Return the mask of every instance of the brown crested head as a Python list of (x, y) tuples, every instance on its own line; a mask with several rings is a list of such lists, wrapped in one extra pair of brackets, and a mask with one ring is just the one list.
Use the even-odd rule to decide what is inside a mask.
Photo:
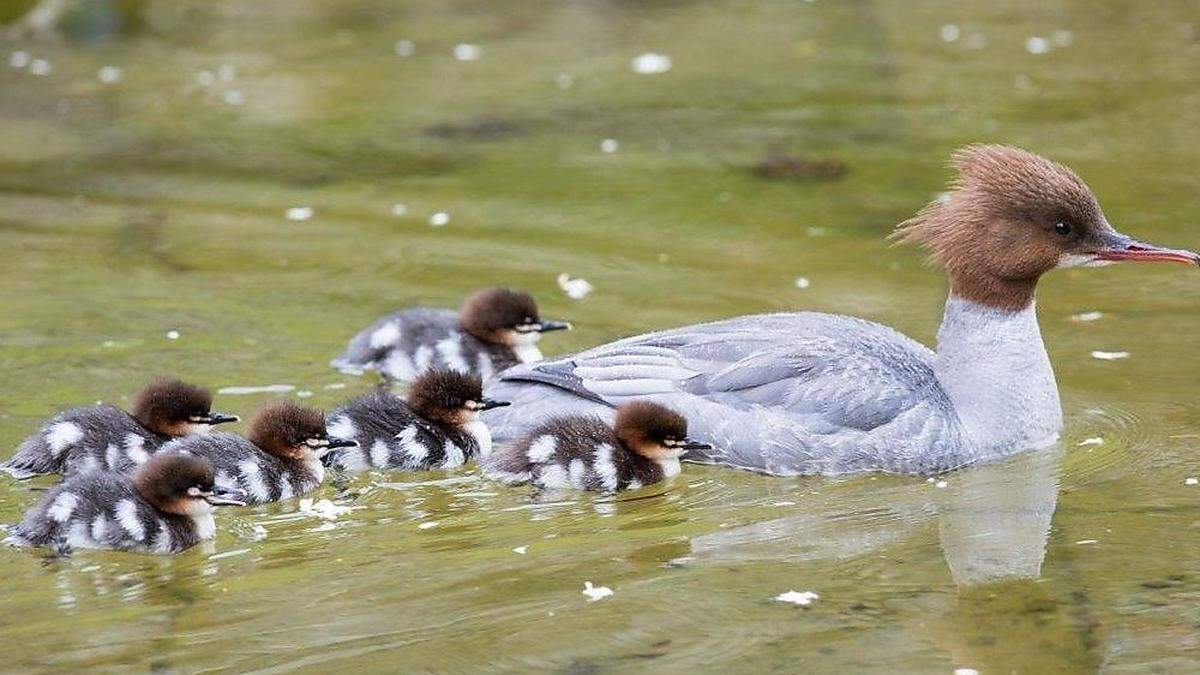
[(684, 417), (668, 407), (650, 401), (638, 400), (624, 404), (617, 408), (613, 428), (617, 439), (631, 450), (645, 457), (653, 459), (677, 457), (688, 449), (708, 448), (705, 444), (693, 443), (687, 439), (688, 424)]
[(542, 332), (570, 328), (569, 324), (552, 321), (543, 322), (540, 318), (538, 307), (532, 296), (527, 293), (506, 288), (492, 288), (479, 291), (469, 297), (462, 306), (459, 313), (459, 324), (462, 329), (476, 338), (488, 343), (511, 346), (526, 342), (536, 341)]
[(481, 379), (477, 376), (448, 369), (433, 369), (425, 372), (411, 383), (406, 399), (409, 406), (418, 416), (427, 420), (454, 427), (465, 425), (475, 419), (478, 412), (509, 404), (487, 399), (483, 395)]
[(180, 515), (191, 515), (208, 510), (208, 502), (204, 496), (214, 494), (214, 473), (212, 465), (205, 459), (175, 451), (155, 453), (139, 469), (133, 478), (134, 487), (140, 495), (159, 510)]
[(159, 433), (171, 436), (182, 436), (219, 422), (236, 421), (236, 417), (218, 413), (214, 415), (211, 410), (212, 396), (207, 390), (178, 380), (160, 379), (149, 384), (138, 393), (133, 403), (132, 414), (143, 426)]
[(1195, 254), (1164, 249), (1136, 241), (1112, 229), (1091, 189), (1069, 168), (1032, 153), (1003, 145), (970, 145), (953, 153), (950, 165), (959, 172), (946, 195), (923, 208), (917, 215), (898, 226), (893, 241), (923, 245), (930, 251), (932, 259), (947, 270), (953, 295), (990, 306), (1010, 310), (1022, 309), (1031, 303), (1038, 278), (1055, 267), (1096, 266), (1118, 260), (1163, 260), (1196, 263)]
[(304, 406), (288, 401), (279, 401), (263, 406), (250, 423), (247, 438), (258, 447), (275, 456), (297, 460), (306, 459), (310, 453), (319, 453), (329, 447), (330, 440), (327, 434), (325, 415), (321, 410)]

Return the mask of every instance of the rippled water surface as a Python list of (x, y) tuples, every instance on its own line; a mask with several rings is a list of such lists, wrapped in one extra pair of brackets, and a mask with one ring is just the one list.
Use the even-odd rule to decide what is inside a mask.
[[(1111, 221), (1134, 236), (1199, 247), (1200, 43), (1190, 3), (1082, 2), (955, 3), (682, 1), (447, 2), (81, 1), (57, 31), (0, 37), (0, 439), (6, 452), (58, 407), (100, 400), (122, 403), (151, 375), (172, 372), (215, 388), (288, 384), (288, 393), (218, 396), (219, 408), (243, 414), (281, 394), (327, 407), (373, 384), (326, 367), (351, 333), (385, 311), (417, 303), (454, 305), (473, 288), (504, 282), (536, 293), (547, 315), (573, 320), (579, 329), (546, 340), (547, 352), (568, 351), (645, 330), (740, 314), (799, 308), (855, 313), (932, 341), (946, 285), (915, 250), (888, 248), (884, 235), (943, 188), (945, 155), (960, 143), (983, 140), (1020, 144), (1073, 165), (1096, 189)], [(483, 481), (476, 472), (367, 475), (317, 494), (354, 509), (333, 522), (299, 512), (297, 502), (220, 512), (216, 542), (171, 558), (85, 551), (65, 559), (0, 549), (0, 669), (106, 668), (189, 672), (323, 670), (632, 672), (785, 671), (1184, 672), (1200, 668), (1200, 488), (1184, 481), (1200, 474), (1197, 347), (1200, 274), (1179, 267), (1056, 271), (1042, 283), (1038, 309), (1069, 419), (1059, 448), (941, 477), (774, 478), (690, 465), (676, 481), (614, 498), (546, 499)], [(0, 483), (0, 521), (15, 521), (49, 483)], [(571, 301), (554, 282), (563, 271), (595, 284), (587, 298)], [(630, 61), (647, 51), (671, 57), (669, 72), (637, 74)], [(783, 155), (825, 161), (792, 173), (761, 161)], [(808, 608), (772, 600), (789, 589), (820, 594)], [(613, 596), (588, 603), (584, 582), (611, 587)], [(20, 15), (30, 2), (0, 2), (0, 19)], [(1130, 352), (1124, 360), (1093, 359), (1092, 351)], [(28, 51), (30, 65), (9, 67), (12, 52)], [(296, 206), (313, 209), (307, 221), (284, 218)]]

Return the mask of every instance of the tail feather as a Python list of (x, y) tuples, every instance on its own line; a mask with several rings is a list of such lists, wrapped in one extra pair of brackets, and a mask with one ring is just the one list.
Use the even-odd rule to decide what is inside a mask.
[(43, 433), (38, 433), (25, 440), (17, 449), (13, 456), (0, 465), (0, 470), (19, 480), (24, 480), (40, 475), (62, 472), (61, 459), (52, 454)]

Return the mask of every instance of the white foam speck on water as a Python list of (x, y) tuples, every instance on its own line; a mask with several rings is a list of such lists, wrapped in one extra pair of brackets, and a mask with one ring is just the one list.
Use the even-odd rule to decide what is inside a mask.
[(114, 84), (120, 81), (123, 77), (123, 72), (119, 67), (111, 66), (105, 66), (100, 68), (97, 74), (99, 81), (106, 84)]
[(955, 42), (959, 39), (961, 32), (958, 26), (954, 24), (944, 24), (940, 30), (940, 36), (943, 41), (949, 43)]
[(324, 386), (324, 389), (329, 390), (336, 390), (345, 389), (347, 385), (344, 383), (332, 383)]
[(33, 59), (29, 65), (29, 72), (34, 75), (39, 76), (45, 76), (51, 73), (52, 67), (49, 61), (40, 58), (38, 59)]
[(1194, 477), (1189, 477), (1184, 480), (1184, 484), (1190, 486), (1194, 486), (1200, 484), (1200, 478)]
[(407, 215), (408, 209), (406, 205), (402, 203), (394, 203), (391, 207), (390, 211), (392, 215), (397, 217)]
[(314, 392), (307, 390), (300, 390), (296, 392), (296, 396), (302, 398), (308, 398), (313, 396)]
[(395, 54), (400, 57), (409, 57), (415, 53), (415, 44), (410, 40), (406, 39), (402, 39), (395, 42), (393, 49)]
[(558, 285), (571, 299), (581, 299), (594, 290), (594, 286), (584, 278), (572, 278), (566, 273), (561, 273), (557, 278)]
[(165, 333), (165, 337), (170, 340), (178, 340), (181, 336), (180, 332), (176, 330), (170, 330)]
[(293, 207), (286, 210), (284, 215), (287, 220), (299, 222), (309, 220), (314, 214), (314, 209), (307, 206), (302, 206), (298, 207)]
[(809, 606), (819, 598), (819, 594), (811, 591), (799, 591), (790, 590), (773, 598), (777, 601), (789, 603), (799, 606)]
[(1109, 351), (1095, 350), (1091, 352), (1092, 358), (1100, 360), (1119, 360), (1129, 358), (1131, 352), (1125, 351)]
[(1088, 311), (1075, 314), (1071, 316), (1071, 321), (1082, 322), (1094, 322), (1104, 317), (1103, 313), (1099, 311)]
[(1092, 539), (1086, 539), (1082, 540), (1079, 540), (1074, 543), (1077, 545), (1092, 545), (1098, 543), (1098, 540)]
[(221, 95), (222, 100), (228, 105), (233, 106), (239, 106), (243, 104), (245, 99), (243, 93), (239, 90), (232, 89), (224, 91)]
[(948, 487), (948, 482), (944, 480), (943, 480), (935, 482), (935, 487), (939, 489), (944, 489)]
[(441, 227), (447, 225), (450, 219), (449, 214), (445, 212), (436, 212), (430, 217), (429, 222), (430, 226), (437, 227)]
[(438, 525), (438, 523), (434, 521), (427, 521), (419, 524), (418, 529), (422, 530), (426, 530), (436, 528)]
[(1049, 41), (1046, 38), (1038, 36), (1032, 36), (1027, 39), (1025, 45), (1027, 52), (1037, 55), (1043, 54), (1049, 51), (1050, 47)]
[(587, 597), (589, 602), (595, 602), (611, 596), (615, 593), (611, 588), (604, 586), (594, 586), (591, 581), (587, 581), (582, 592)]
[(315, 500), (311, 498), (302, 498), (299, 503), (299, 512), (308, 515), (313, 516), (332, 521), (343, 515), (351, 512), (353, 508), (336, 504), (328, 499)]
[(980, 675), (978, 670), (973, 668), (967, 668), (957, 668), (953, 671), (955, 675)]
[(795, 287), (799, 289), (807, 289), (812, 285), (809, 279), (805, 277), (797, 277), (794, 282)]
[(566, 73), (558, 73), (555, 78), (555, 83), (558, 88), (564, 90), (568, 89), (572, 86), (574, 81), (572, 76)]
[(772, 503), (772, 506), (781, 507), (789, 506), (793, 506), (797, 503), (793, 501), (779, 501)]
[(669, 56), (651, 52), (647, 52), (636, 57), (632, 60), (630, 65), (632, 70), (636, 73), (641, 74), (659, 74), (667, 72), (671, 69), (673, 65), (672, 60)]
[(211, 555), (206, 559), (211, 560), (216, 560), (238, 556), (252, 552), (248, 547), (243, 549), (236, 549)]
[(603, 153), (610, 154), (615, 153), (619, 148), (619, 143), (615, 139), (608, 138), (601, 140), (600, 147)]
[(211, 70), (204, 70), (197, 73), (195, 77), (196, 82), (199, 86), (206, 87), (212, 86), (216, 81), (216, 76)]
[(11, 53), (8, 61), (10, 66), (15, 69), (19, 69), (27, 67), (32, 59), (27, 51), (19, 50)]
[(286, 393), (295, 390), (294, 385), (280, 384), (272, 385), (250, 386), (231, 386), (218, 389), (218, 394), (231, 395), (243, 395), (263, 393)]
[(526, 555), (528, 546), (520, 546), (512, 549), (513, 552), (519, 555)]
[(1089, 446), (1102, 445), (1104, 442), (1102, 438), (1098, 437), (1091, 437), (1081, 441), (1076, 445), (1081, 446)]
[(459, 61), (476, 61), (480, 59), (482, 54), (481, 48), (476, 45), (465, 43), (460, 43), (453, 48), (453, 57)]

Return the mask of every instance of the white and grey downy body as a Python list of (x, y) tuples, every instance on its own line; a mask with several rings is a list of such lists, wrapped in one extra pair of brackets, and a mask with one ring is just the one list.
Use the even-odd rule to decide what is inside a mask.
[(492, 448), (491, 435), (483, 423), (477, 420), (460, 429), (422, 419), (400, 398), (389, 392), (378, 391), (348, 402), (331, 413), (328, 419), (327, 430), (330, 437), (358, 441), (358, 447), (339, 448), (329, 452), (324, 459), (326, 466), (349, 472), (378, 469), (420, 470), (457, 468), (469, 460), (486, 455)]
[(141, 496), (128, 476), (113, 472), (95, 471), (74, 476), (51, 488), (36, 507), (27, 512), (21, 522), (11, 527), (6, 543), (22, 546), (49, 546), (61, 551), (86, 548), (123, 550), (138, 552), (164, 554), (180, 552), (215, 534), (215, 526), (211, 513), (205, 512), (192, 517), (160, 511)]
[(325, 468), (318, 460), (307, 462), (279, 457), (263, 450), (244, 437), (234, 434), (218, 432), (206, 435), (181, 438), (164, 445), (162, 449), (177, 451), (206, 459), (213, 465), (215, 485), (226, 490), (244, 491), (246, 504), (260, 504), (278, 501), (309, 492), (319, 487), (324, 480)]
[(937, 353), (886, 326), (850, 317), (809, 312), (751, 316), (642, 335), (539, 364), (517, 366), (499, 375), (486, 389), (489, 397), (512, 401), (512, 406), (487, 412), (484, 417), (498, 442), (519, 437), (556, 413), (594, 413), (611, 420), (613, 407), (631, 399), (647, 398), (669, 406), (687, 418), (690, 436), (716, 447), (684, 458), (692, 461), (723, 464), (774, 474), (841, 474), (869, 471), (915, 474), (938, 473), (1054, 443), (1062, 426), (1062, 415), (1055, 378), (1039, 333), (1033, 303), (1019, 311), (1000, 310), (951, 296), (939, 332)]
[(512, 485), (530, 483), (542, 489), (552, 490), (569, 488), (605, 492), (639, 488), (678, 474), (680, 470), (678, 458), (668, 458), (656, 461), (642, 456), (623, 446), (608, 423), (593, 415), (574, 415), (556, 418), (536, 427), (514, 442), (497, 449), (479, 463), (486, 477)]
[(67, 476), (94, 470), (106, 470), (127, 473), (144, 463), (170, 437), (156, 433), (145, 427), (124, 410), (113, 405), (101, 404), (66, 410), (49, 419), (40, 429), (21, 443), (12, 457), (0, 465), (0, 469), (17, 478), (27, 478), (37, 475), (57, 473)]
[(488, 379), (495, 373), (516, 364), (541, 360), (541, 355), (534, 343), (539, 335), (535, 333), (527, 337), (529, 344), (513, 347), (485, 342), (461, 329), (458, 312), (442, 309), (416, 308), (388, 314), (357, 334), (351, 341), (343, 354), (331, 362), (334, 367), (346, 372), (375, 370), (391, 380), (409, 381), (431, 368), (448, 368)]

